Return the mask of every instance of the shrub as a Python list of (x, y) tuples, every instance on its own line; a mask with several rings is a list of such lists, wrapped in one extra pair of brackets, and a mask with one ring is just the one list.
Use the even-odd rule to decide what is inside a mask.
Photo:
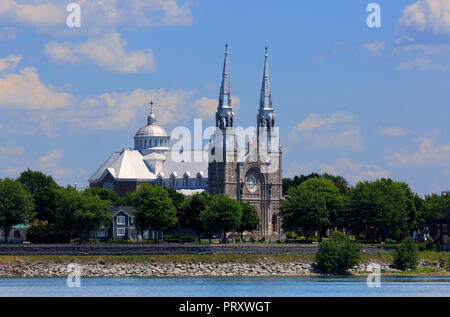
[(413, 238), (408, 236), (407, 238), (403, 239), (400, 245), (396, 249), (394, 255), (394, 264), (397, 268), (401, 270), (412, 269), (416, 268), (418, 263), (418, 248)]
[(180, 236), (181, 241), (184, 242), (191, 243), (196, 242), (198, 241), (198, 237), (192, 236)]
[(46, 221), (35, 220), (30, 226), (27, 232), (27, 240), (33, 243), (69, 243), (70, 239), (70, 235), (67, 233), (61, 231), (56, 228), (55, 224), (50, 224)]
[(297, 237), (297, 235), (295, 233), (291, 232), (287, 232), (286, 234), (286, 238), (289, 239), (296, 239)]
[(330, 235), (329, 239), (324, 240), (320, 243), (318, 252), (315, 257), (318, 267), (318, 268), (327, 273), (344, 273), (349, 269), (358, 264), (360, 260), (360, 253), (361, 245), (357, 242), (352, 240), (340, 232), (336, 231)]

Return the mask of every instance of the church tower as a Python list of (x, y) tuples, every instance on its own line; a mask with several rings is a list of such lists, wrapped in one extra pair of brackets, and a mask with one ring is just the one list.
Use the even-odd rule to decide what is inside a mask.
[(228, 52), (226, 48), (218, 106), (216, 114), (216, 130), (210, 144), (210, 150), (208, 170), (208, 189), (211, 194), (225, 194), (232, 198), (250, 203), (254, 206), (261, 220), (258, 230), (253, 230), (252, 235), (257, 238), (265, 238), (278, 239), (281, 232), (281, 226), (278, 213), (282, 193), (281, 162), (281, 148), (279, 144), (279, 138), (278, 129), (275, 125), (275, 116), (273, 107), (269, 76), (267, 46), (265, 50), (265, 58), (262, 85), (260, 94), (256, 133), (251, 136), (246, 148), (246, 154), (242, 157), (241, 148), (237, 143), (237, 133), (238, 129), (233, 126), (234, 116), (231, 104), (228, 65)]
[(262, 236), (268, 236), (277, 237), (281, 232), (281, 225), (278, 214), (280, 201), (282, 196), (281, 145), (280, 147), (279, 129), (275, 125), (275, 115), (272, 103), (272, 97), (270, 83), (268, 61), (268, 50), (266, 45), (265, 49), (263, 75), (256, 124), (257, 122), (256, 152), (257, 150), (257, 168), (260, 174), (259, 177), (261, 189), (259, 205), (261, 221), (261, 225), (260, 232)]
[(222, 77), (216, 114), (216, 129), (211, 141), (210, 146), (208, 173), (208, 189), (211, 194), (226, 194), (232, 198), (237, 199), (237, 174), (236, 170), (237, 166), (237, 151), (236, 136), (233, 125), (234, 123), (234, 115), (231, 102), (231, 96), (228, 66), (228, 46), (226, 43), (225, 48), (225, 54), (223, 66)]

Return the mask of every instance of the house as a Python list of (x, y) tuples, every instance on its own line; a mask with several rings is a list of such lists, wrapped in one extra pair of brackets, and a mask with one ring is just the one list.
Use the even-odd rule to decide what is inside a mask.
[[(25, 241), (26, 241), (27, 231), (29, 227), (29, 225), (24, 224), (20, 224), (12, 227), (7, 238), (7, 242), (12, 243), (21, 243)], [(0, 229), (0, 241), (4, 243), (4, 234), (3, 230)]]
[[(117, 240), (132, 240), (136, 241), (138, 234), (134, 221), (135, 217), (134, 212), (134, 206), (122, 206), (112, 206), (108, 211), (111, 216), (111, 220), (108, 226), (104, 226), (98, 229), (90, 235), (92, 237), (101, 240), (108, 240), (112, 239)], [(142, 235), (143, 239), (155, 238), (155, 231), (145, 230)], [(162, 237), (162, 233), (159, 234), (160, 238)]]

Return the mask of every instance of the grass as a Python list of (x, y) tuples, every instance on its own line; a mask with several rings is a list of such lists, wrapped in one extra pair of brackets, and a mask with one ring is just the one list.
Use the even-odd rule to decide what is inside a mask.
[[(166, 255), (123, 255), (113, 256), (109, 255), (95, 256), (46, 255), (15, 256), (13, 255), (0, 255), (0, 265), (11, 265), (23, 263), (30, 264), (35, 262), (46, 263), (68, 263), (77, 261), (82, 263), (95, 262), (101, 259), (106, 263), (168, 263), (172, 262), (177, 263), (246, 263), (269, 262), (278, 262), (282, 263), (291, 262), (314, 262), (314, 254), (168, 254)], [(431, 262), (438, 262), (442, 259), (446, 260), (447, 266), (450, 262), (450, 253), (430, 251), (419, 252), (420, 260)], [(375, 254), (361, 254), (361, 262), (377, 261), (382, 262), (392, 262), (393, 258), (393, 253), (379, 253)]]
[(268, 262), (272, 261), (277, 262), (295, 262), (299, 261), (306, 262), (310, 262), (314, 261), (314, 254), (222, 254), (171, 254), (169, 255), (126, 255), (112, 256), (108, 255), (96, 256), (80, 256), (58, 255), (46, 255), (18, 256), (4, 255), (0, 256), (0, 265), (11, 265), (23, 263), (28, 264), (37, 262), (44, 263), (68, 263), (77, 261), (82, 263), (95, 262), (101, 259), (106, 263), (172, 263), (197, 263), (201, 262), (206, 263), (247, 263)]

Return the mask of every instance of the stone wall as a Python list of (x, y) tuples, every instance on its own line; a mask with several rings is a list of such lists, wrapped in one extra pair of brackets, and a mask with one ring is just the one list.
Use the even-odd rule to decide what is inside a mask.
[[(224, 245), (225, 244), (212, 245), (186, 244), (182, 245), (170, 244), (144, 244), (140, 245), (134, 244), (83, 244), (79, 245), (73, 244), (63, 244), (59, 245), (55, 244), (0, 244), (0, 255), (129, 255), (162, 254), (261, 254), (313, 254), (317, 252), (318, 246), (309, 244), (302, 245), (276, 244), (254, 244), (236, 245), (232, 244)], [(385, 253), (390, 251), (381, 248), (365, 246), (361, 252), (370, 254), (379, 253)]]

